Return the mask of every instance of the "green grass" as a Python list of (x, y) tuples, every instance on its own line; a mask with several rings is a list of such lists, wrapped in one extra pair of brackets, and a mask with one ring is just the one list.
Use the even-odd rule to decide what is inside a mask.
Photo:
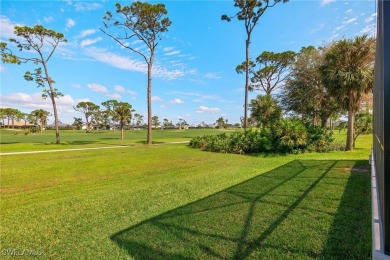
[[(367, 160), (372, 138), (368, 135), (360, 137), (353, 152), (314, 153), (297, 155), (247, 156), (204, 152), (190, 148), (184, 144), (149, 146), (141, 145), (144, 135), (140, 138), (127, 136), (130, 146), (120, 149), (79, 151), (55, 153), (1, 156), (1, 223), (1, 249), (21, 249), (40, 250), (43, 258), (101, 258), (114, 259), (133, 258), (137, 259), (152, 258), (170, 259), (179, 258), (197, 258), (201, 259), (245, 257), (255, 259), (361, 258), (369, 258), (371, 242), (370, 211), (370, 180)], [(36, 145), (40, 149), (50, 146), (59, 149), (54, 145), (45, 145), (52, 136), (16, 136), (20, 146), (10, 148), (13, 135), (2, 136), (2, 151), (28, 150)], [(154, 133), (159, 142), (186, 140), (191, 136), (206, 133), (195, 130), (179, 133)], [(73, 147), (72, 141), (94, 141), (90, 134), (78, 133), (63, 133), (64, 148)], [(116, 145), (112, 138), (118, 136), (107, 132), (93, 135), (97, 141), (93, 145)], [(37, 138), (33, 143), (23, 143), (17, 138)], [(77, 147), (86, 147), (92, 144), (81, 144)]]
[[(134, 145), (145, 144), (147, 134), (146, 130), (137, 130), (125, 131), (125, 140), (120, 140), (120, 131), (109, 131), (99, 130), (88, 133), (84, 131), (70, 130), (64, 130), (60, 131), (61, 142), (60, 146), (55, 144), (55, 134), (54, 130), (47, 130), (42, 133), (24, 135), (25, 131), (10, 129), (1, 129), (0, 134), (1, 152), (10, 152), (29, 151), (44, 150), (67, 149), (95, 147), (118, 145)], [(177, 141), (187, 141), (196, 136), (206, 134), (216, 134), (230, 130), (218, 129), (197, 129), (177, 130), (152, 130), (153, 143), (161, 143)]]

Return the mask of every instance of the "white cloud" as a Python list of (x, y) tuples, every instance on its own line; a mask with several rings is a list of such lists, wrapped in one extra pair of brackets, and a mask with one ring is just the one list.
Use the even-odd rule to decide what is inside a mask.
[(326, 24), (324, 23), (319, 24), (316, 28), (315, 28), (310, 31), (310, 34), (313, 34), (321, 30), (325, 27)]
[(0, 23), (1, 33), (0, 37), (1, 39), (8, 40), (9, 38), (13, 38), (15, 37), (14, 32), (14, 26), (19, 25), (17, 26), (21, 26), (21, 24), (12, 23), (10, 19), (4, 16), (0, 16)]
[(219, 74), (217, 73), (207, 73), (205, 76), (205, 78), (212, 79), (217, 79), (221, 78)]
[(126, 91), (126, 89), (122, 86), (118, 85), (115, 85), (114, 87), (115, 91), (122, 93), (125, 93)]
[(67, 18), (66, 26), (67, 28), (71, 28), (71, 27), (75, 26), (75, 24), (74, 20), (69, 18), (68, 20)]
[(336, 27), (333, 32), (336, 32), (341, 29), (345, 27), (345, 25), (341, 25), (341, 26)]
[(348, 11), (347, 9), (345, 13), (348, 14), (352, 13), (353, 10), (352, 9), (348, 9)]
[(370, 23), (370, 22), (374, 21), (375, 17), (376, 19), (377, 14), (375, 13), (374, 13), (367, 18), (365, 20), (366, 23)]
[(174, 48), (175, 47), (166, 47), (164, 48), (163, 49), (164, 52), (172, 51)]
[(162, 102), (163, 100), (163, 99), (157, 96), (153, 96), (152, 95), (151, 100), (157, 102)]
[[(127, 57), (121, 56), (112, 52), (107, 51), (104, 49), (91, 47), (86, 49), (86, 54), (92, 58), (99, 61), (121, 69), (140, 72), (147, 74), (147, 65), (142, 61), (133, 60)], [(153, 76), (164, 79), (169, 80), (177, 79), (182, 77), (187, 74), (193, 74), (197, 71), (193, 69), (177, 69), (171, 70), (162, 65), (156, 62), (153, 67)]]
[(79, 84), (71, 84), (71, 86), (77, 88), (81, 88), (81, 85)]
[(216, 107), (211, 107), (201, 106), (195, 111), (198, 113), (209, 113), (213, 114), (217, 113), (221, 111), (220, 109)]
[(131, 90), (127, 90), (127, 94), (128, 93), (133, 96), (136, 96), (137, 94), (137, 92)]
[(321, 6), (324, 6), (336, 1), (337, 0), (321, 0)]
[(180, 104), (184, 103), (184, 101), (178, 98), (177, 98), (173, 100), (169, 103), (176, 104)]
[(96, 31), (95, 29), (86, 29), (88, 30), (84, 30), (80, 33), (81, 34), (77, 36), (80, 38), (84, 38), (85, 37), (93, 34), (97, 32)]
[(346, 25), (351, 23), (357, 20), (357, 18), (351, 18), (349, 19), (342, 22), (342, 23)]
[[(42, 93), (40, 92), (32, 94), (22, 93), (12, 93), (5, 95), (0, 95), (0, 102), (2, 107), (8, 107), (17, 108), (22, 111), (28, 113), (36, 109), (44, 109), (52, 113), (53, 109), (50, 99), (42, 99)], [(78, 102), (85, 101), (89, 101), (89, 99), (79, 99), (75, 100), (69, 95), (65, 95), (55, 100), (58, 112), (59, 119), (64, 123), (73, 123), (73, 118), (75, 112), (73, 108)], [(50, 118), (48, 123), (52, 123), (54, 119)]]
[(0, 66), (0, 72), (4, 71), (5, 69), (5, 67), (1, 65)]
[(83, 47), (91, 45), (98, 42), (102, 40), (102, 37), (98, 37), (94, 39), (89, 39), (89, 38), (82, 41), (81, 40), (80, 46)]
[(170, 56), (174, 55), (179, 54), (182, 52), (177, 50), (175, 51), (173, 51), (165, 53), (166, 56)]
[(112, 99), (117, 99), (115, 100), (120, 99), (123, 97), (119, 94), (117, 93), (113, 93), (111, 94), (107, 94), (106, 96), (111, 98)]
[(364, 27), (360, 32), (360, 33), (365, 34), (369, 34), (367, 35), (372, 36), (376, 35), (376, 28), (375, 23), (371, 23), (373, 24), (370, 24)]
[(45, 22), (49, 22), (53, 21), (54, 18), (51, 16), (47, 17), (45, 17), (43, 18)]
[(89, 83), (88, 85), (87, 83), (88, 88), (93, 91), (96, 92), (103, 93), (107, 93), (108, 91), (106, 87), (102, 85), (95, 83)]
[(90, 11), (98, 9), (102, 7), (102, 5), (98, 3), (86, 2), (77, 2), (74, 6), (76, 11)]

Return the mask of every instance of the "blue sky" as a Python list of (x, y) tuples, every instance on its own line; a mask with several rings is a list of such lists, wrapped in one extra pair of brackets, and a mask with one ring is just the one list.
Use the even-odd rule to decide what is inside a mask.
[[(160, 119), (167, 118), (175, 123), (181, 118), (192, 124), (203, 122), (212, 123), (220, 116), (228, 119), (230, 123), (238, 123), (243, 113), (244, 89), (245, 76), (235, 73), (235, 67), (245, 59), (245, 31), (243, 23), (235, 20), (229, 23), (220, 20), (222, 14), (234, 15), (237, 11), (231, 0), (221, 1), (157, 1), (165, 4), (172, 24), (157, 47), (153, 78), (153, 115), (157, 115)], [(114, 99), (130, 103), (137, 112), (146, 116), (146, 90), (147, 84), (146, 65), (141, 57), (124, 49), (102, 33), (98, 28), (103, 28), (103, 17), (106, 11), (115, 11), (115, 1), (15, 1), (1, 0), (1, 28), (0, 41), (7, 41), (13, 34), (13, 25), (25, 25), (32, 26), (39, 24), (64, 34), (68, 42), (61, 45), (48, 64), (51, 76), (56, 82), (55, 86), (65, 95), (58, 100), (59, 118), (63, 123), (73, 123), (73, 117), (82, 117), (72, 109), (79, 101), (91, 101), (100, 106), (103, 101)], [(375, 1), (351, 1), (325, 0), (311, 1), (293, 0), (285, 4), (280, 3), (266, 12), (253, 32), (250, 52), (253, 59), (264, 51), (280, 52), (288, 50), (299, 51), (301, 47), (310, 45), (319, 46), (344, 37), (348, 38), (364, 34), (374, 35), (376, 20), (376, 9)], [(52, 112), (51, 102), (41, 99), (41, 90), (32, 82), (25, 81), (23, 77), (25, 70), (34, 70), (34, 64), (23, 65), (1, 64), (1, 83), (0, 106), (17, 108), (27, 113), (40, 107)], [(136, 48), (144, 48), (139, 42), (132, 42)], [(262, 92), (252, 92), (249, 98), (253, 98)], [(123, 5), (129, 5), (130, 1), (118, 1)]]

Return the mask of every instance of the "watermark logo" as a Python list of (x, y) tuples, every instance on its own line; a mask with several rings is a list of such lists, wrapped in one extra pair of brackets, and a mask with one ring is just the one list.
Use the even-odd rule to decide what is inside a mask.
[(41, 256), (43, 252), (41, 249), (21, 249), (11, 248), (1, 249), (1, 256)]

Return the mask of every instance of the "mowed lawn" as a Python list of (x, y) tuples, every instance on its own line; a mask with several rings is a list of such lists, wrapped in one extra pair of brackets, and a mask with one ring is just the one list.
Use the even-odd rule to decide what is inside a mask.
[[(307, 259), (314, 258), (335, 259), (363, 259), (371, 257), (370, 184), (368, 157), (372, 139), (370, 135), (360, 136), (354, 152), (315, 153), (296, 155), (249, 156), (211, 153), (192, 149), (185, 144), (142, 145), (144, 136), (138, 137), (130, 136), (144, 133), (126, 132), (127, 141), (118, 144), (129, 144), (126, 148), (1, 156), (1, 250), (34, 250), (42, 253), (41, 258), (142, 259), (214, 259), (237, 258), (260, 259)], [(42, 139), (33, 143), (25, 143), (16, 138), (33, 138), (17, 135), (14, 142), (8, 141), (15, 136), (2, 137), (1, 151), (30, 150), (35, 145), (41, 149), (45, 145), (59, 149), (56, 145), (50, 144), (52, 136), (36, 135)], [(91, 144), (114, 145), (117, 135), (104, 132), (91, 139), (91, 135), (82, 133), (72, 141), (67, 141), (64, 133), (62, 149), (74, 146), (70, 142), (86, 142), (77, 148), (87, 147)], [(158, 142), (189, 140), (191, 135), (202, 134), (202, 130), (193, 130), (170, 136), (174, 133), (154, 133)]]

